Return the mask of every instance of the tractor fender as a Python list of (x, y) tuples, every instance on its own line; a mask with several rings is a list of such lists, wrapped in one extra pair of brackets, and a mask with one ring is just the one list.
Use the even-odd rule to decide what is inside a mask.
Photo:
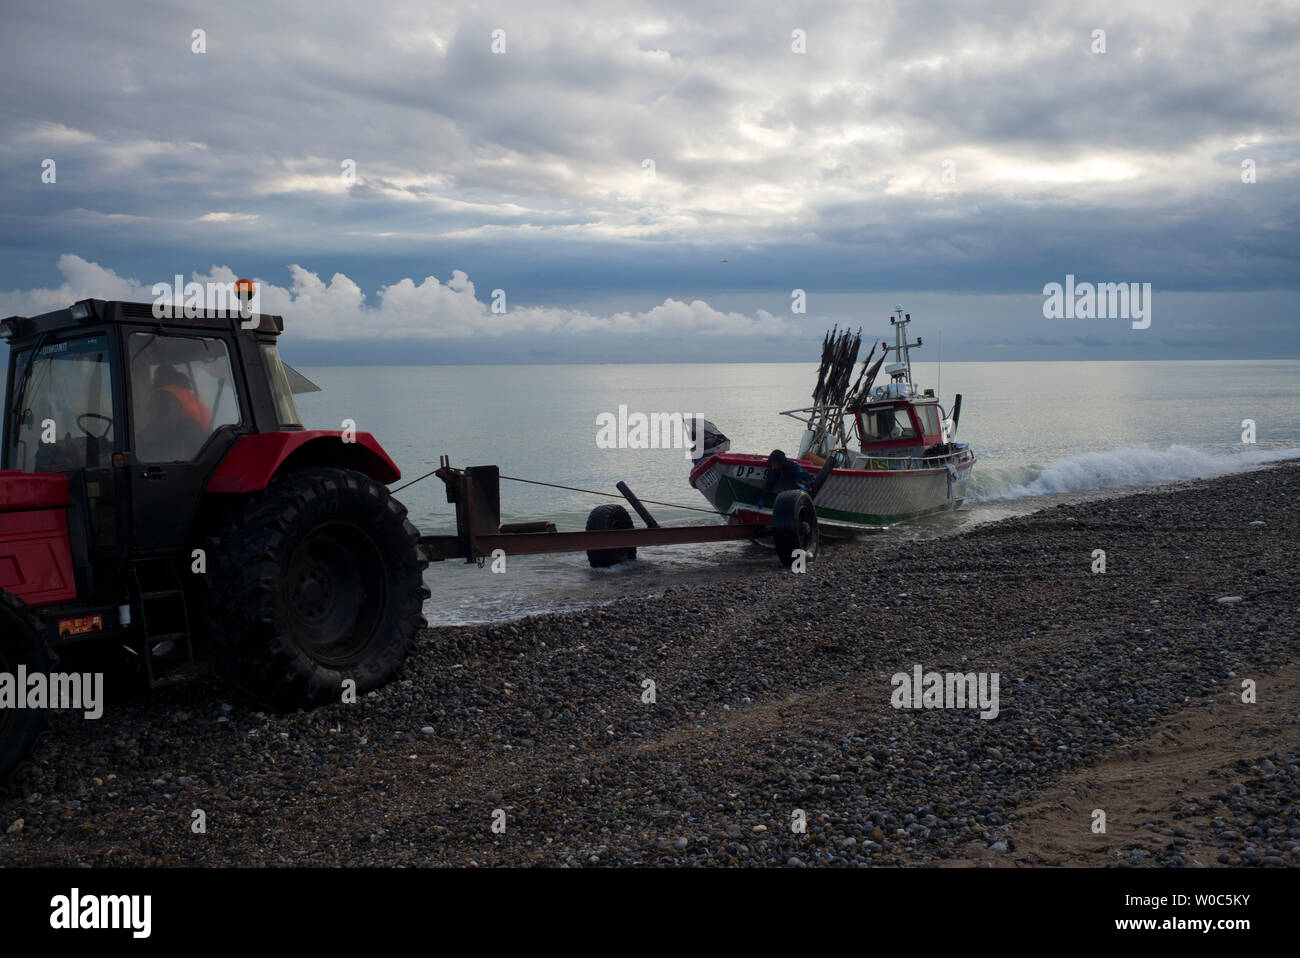
[(320, 466), (353, 469), (380, 483), (389, 484), (401, 478), (400, 471), (373, 435), (367, 432), (355, 432), (351, 441), (345, 441), (340, 431), (305, 430), (256, 434), (243, 437), (236, 442), (207, 483), (206, 493), (250, 494), (264, 490), (281, 470)]

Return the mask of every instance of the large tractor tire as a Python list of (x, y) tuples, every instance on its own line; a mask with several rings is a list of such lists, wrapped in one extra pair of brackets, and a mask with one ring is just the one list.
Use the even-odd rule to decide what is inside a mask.
[[(621, 504), (609, 503), (597, 507), (590, 513), (586, 523), (586, 531), (629, 530), (633, 528), (633, 522), (629, 513)], [(635, 547), (589, 550), (587, 554), (590, 566), (594, 568), (606, 568), (624, 562), (635, 560), (637, 552)]]
[(425, 559), (419, 545), (419, 533), (406, 518), (406, 510), (383, 486), (360, 473), (346, 469), (314, 468), (293, 472), (235, 511), (208, 550), (207, 624), (217, 672), (247, 694), (280, 710), (340, 700), (344, 680), (354, 680), (357, 694), (385, 685), (398, 673), (425, 621), (422, 615)]
[(795, 563), (798, 552), (802, 551), (805, 562), (815, 559), (819, 544), (819, 529), (813, 500), (806, 491), (798, 489), (782, 491), (775, 500), (772, 518), (773, 539), (779, 559), (788, 569)]
[[(0, 589), (0, 674), (7, 674), (15, 682), (19, 665), (25, 666), (27, 674), (39, 672), (50, 674), (54, 667), (54, 659), (46, 644), (46, 627), (20, 599)], [(0, 795), (6, 794), (17, 785), (39, 742), (48, 730), (48, 711), (43, 709), (0, 707)], [(18, 695), (24, 694), (26, 689), (14, 689)]]

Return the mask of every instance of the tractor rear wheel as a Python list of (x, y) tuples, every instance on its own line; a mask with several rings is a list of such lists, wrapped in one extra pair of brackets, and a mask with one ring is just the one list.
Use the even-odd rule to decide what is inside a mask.
[[(609, 503), (597, 507), (590, 513), (585, 526), (586, 531), (629, 530), (633, 529), (633, 522), (629, 513), (621, 504)], [(623, 562), (636, 560), (636, 547), (625, 547), (586, 551), (590, 566), (594, 568), (606, 568)]]
[[(27, 690), (16, 686), (18, 666), (24, 666), (28, 675), (39, 672), (48, 675), (53, 671), (53, 658), (46, 645), (46, 627), (20, 599), (0, 589), (0, 673), (13, 683), (15, 696), (23, 696)], [(17, 708), (15, 703), (0, 703), (0, 794), (7, 794), (29, 763), (38, 743), (48, 729), (48, 712), (44, 709)]]
[(239, 688), (276, 708), (308, 707), (339, 698), (345, 680), (354, 680), (357, 694), (383, 686), (397, 674), (425, 622), (422, 613), (426, 561), (420, 549), (418, 532), (406, 518), (406, 510), (383, 486), (360, 473), (346, 469), (314, 468), (292, 473), (234, 512), (208, 551), (207, 621), (217, 671)]

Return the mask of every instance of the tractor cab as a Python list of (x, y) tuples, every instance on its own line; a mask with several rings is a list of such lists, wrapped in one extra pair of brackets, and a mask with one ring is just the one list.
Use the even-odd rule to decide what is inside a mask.
[(67, 475), (71, 494), (88, 519), (84, 544), (88, 551), (121, 550), (136, 553), (179, 548), (190, 534), (205, 483), (240, 438), (246, 434), (302, 430), (289, 381), (274, 344), (283, 326), (279, 316), (258, 316), (252, 329), (243, 329), (237, 312), (156, 318), (150, 305), (89, 301), (35, 318), (13, 317), (0, 325), (11, 346), (0, 467), (25, 473), (61, 473)]

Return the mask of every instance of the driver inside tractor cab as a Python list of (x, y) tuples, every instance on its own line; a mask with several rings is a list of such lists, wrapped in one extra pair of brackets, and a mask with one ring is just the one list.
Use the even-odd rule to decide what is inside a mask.
[(136, 407), (133, 450), (140, 461), (151, 463), (193, 461), (218, 428), (241, 421), (228, 348), (217, 338), (138, 332), (129, 337), (131, 378)]
[[(153, 386), (144, 411), (142, 427), (152, 436), (156, 443), (163, 437), (172, 437), (172, 443), (180, 453), (199, 448), (211, 431), (212, 413), (198, 395), (186, 374), (174, 366), (163, 364), (153, 371)], [(177, 459), (189, 457), (177, 455)]]

